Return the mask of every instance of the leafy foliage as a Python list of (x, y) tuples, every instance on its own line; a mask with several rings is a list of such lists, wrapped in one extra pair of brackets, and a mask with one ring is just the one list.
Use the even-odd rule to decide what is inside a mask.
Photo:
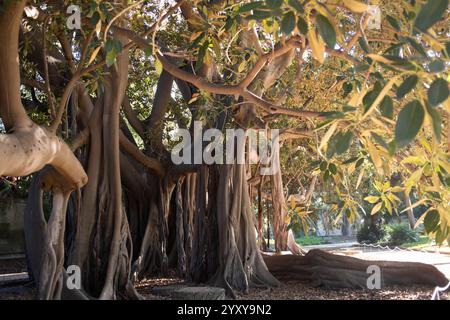
[(405, 243), (417, 242), (419, 240), (419, 236), (418, 232), (412, 229), (406, 224), (402, 223), (389, 225), (384, 226), (385, 231), (385, 235), (382, 241), (391, 246), (399, 246)]
[(378, 224), (365, 224), (358, 230), (357, 235), (357, 241), (360, 243), (364, 243), (371, 244), (378, 243), (384, 236), (384, 231), (382, 227)]
[[(148, 35), (149, 29), (169, 6), (159, 1), (148, 1), (128, 12), (126, 20), (130, 29), (140, 35), (146, 35), (150, 45), (153, 39), (176, 58), (178, 67), (193, 70), (196, 75), (201, 75), (200, 68), (204, 62), (214, 64), (222, 77), (212, 81), (231, 86), (237, 85), (255, 66), (262, 53), (266, 54), (292, 40), (296, 45), (295, 58), (285, 71), (262, 96), (267, 102), (297, 111), (308, 110), (320, 112), (320, 116), (314, 119), (267, 113), (256, 107), (257, 119), (269, 119), (266, 124), (271, 128), (304, 130), (312, 134), (306, 139), (302, 138), (287, 142), (281, 157), (284, 179), (290, 192), (296, 192), (316, 175), (322, 177), (316, 196), (327, 200), (337, 221), (346, 215), (352, 221), (356, 221), (366, 203), (374, 214), (384, 211), (394, 212), (399, 203), (397, 193), (416, 193), (421, 204), (426, 205), (435, 218), (439, 215), (438, 229), (426, 229), (441, 242), (450, 237), (450, 147), (448, 141), (450, 104), (448, 67), (450, 56), (448, 0), (396, 1), (377, 2), (382, 14), (381, 29), (369, 29), (364, 22), (370, 14), (369, 4), (356, 0), (310, 1), (288, 0), (262, 0), (257, 1), (222, 1), (212, 4), (202, 1), (188, 1), (198, 17), (184, 20), (179, 12), (170, 16), (154, 34)], [(110, 67), (124, 48), (105, 28), (114, 16), (122, 10), (105, 1), (78, 1), (91, 23), (74, 37), (72, 47), (79, 49), (87, 42), (87, 59), (81, 62), (79, 51), (75, 55), (75, 62), (84, 68), (104, 61)], [(127, 94), (140, 120), (149, 116), (154, 95), (153, 90), (163, 70), (162, 64), (154, 55), (153, 47), (147, 48), (131, 47), (130, 53), (131, 64)], [(187, 126), (195, 117), (211, 124), (224, 106), (221, 101), (222, 97), (203, 90), (196, 92), (189, 103), (183, 102), (180, 91), (174, 85), (173, 100), (163, 124), (165, 141), (170, 141), (170, 131), (180, 126)], [(23, 73), (33, 79), (42, 79), (35, 66), (26, 61), (30, 47), (24, 40), (21, 50)], [(94, 70), (83, 78), (94, 96), (104, 75)], [(248, 30), (254, 30), (260, 46), (245, 44), (241, 36)], [(313, 207), (300, 207), (304, 221), (315, 213)], [(394, 174), (401, 172), (401, 183), (395, 187), (388, 183)], [(49, 39), (50, 48), (62, 54), (59, 44)], [(49, 25), (49, 32), (59, 34), (58, 23)], [(265, 84), (255, 81), (251, 90), (262, 90)], [(32, 30), (42, 23), (30, 20), (28, 27)], [(58, 17), (57, 9), (49, 5), (48, 10)], [(234, 97), (236, 106), (241, 105), (240, 97)], [(92, 32), (94, 37), (89, 43), (87, 35)]]

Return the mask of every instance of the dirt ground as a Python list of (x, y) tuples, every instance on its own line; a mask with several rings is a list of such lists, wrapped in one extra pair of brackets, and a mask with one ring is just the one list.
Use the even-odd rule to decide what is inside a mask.
[[(434, 288), (430, 287), (410, 286), (412, 287), (402, 287), (396, 286), (386, 287), (379, 290), (359, 289), (343, 289), (335, 290), (318, 287), (313, 287), (309, 284), (296, 281), (287, 281), (282, 283), (280, 287), (269, 289), (250, 289), (248, 295), (238, 294), (236, 299), (243, 300), (430, 300), (433, 292)], [(150, 290), (156, 286), (161, 286), (179, 284), (188, 284), (184, 280), (174, 277), (168, 278), (151, 278), (141, 282), (136, 286), (139, 293), (150, 299), (166, 299), (166, 298), (153, 295)], [(440, 297), (443, 300), (450, 299), (450, 295), (448, 292)]]
[[(250, 289), (248, 295), (238, 294), (236, 299), (249, 300), (429, 300), (435, 288), (414, 286), (410, 287), (387, 287), (379, 290), (357, 289), (344, 289), (334, 290), (318, 287), (313, 287), (308, 284), (295, 281), (285, 281), (280, 287), (271, 289), (257, 288), (259, 289)], [(135, 285), (139, 293), (149, 300), (159, 300), (167, 298), (152, 294), (152, 288), (156, 286), (162, 286), (178, 284), (190, 284), (173, 274), (168, 277), (153, 277), (139, 282)], [(0, 300), (27, 300), (36, 299), (36, 290), (32, 284), (25, 284), (25, 285), (6, 287), (0, 287)], [(0, 274), (26, 271), (26, 263), (24, 259), (17, 259), (15, 260), (6, 260), (0, 261)], [(450, 300), (450, 293), (446, 292), (440, 299)]]
[[(314, 288), (307, 284), (292, 281), (282, 283), (282, 287), (271, 289), (251, 289), (248, 295), (244, 295), (238, 294), (238, 300), (430, 300), (434, 288), (424, 287), (391, 287), (378, 290), (343, 289), (335, 290), (320, 288)], [(21, 287), (0, 288), (0, 300), (31, 300), (36, 299), (36, 291), (34, 287), (21, 286)], [(151, 294), (149, 285), (138, 285), (138, 290), (146, 299), (153, 300), (162, 300), (167, 298)], [(450, 295), (448, 292), (441, 296), (441, 300), (450, 300)], [(167, 279), (160, 279), (159, 283), (172, 284), (177, 282), (171, 281), (163, 281)]]

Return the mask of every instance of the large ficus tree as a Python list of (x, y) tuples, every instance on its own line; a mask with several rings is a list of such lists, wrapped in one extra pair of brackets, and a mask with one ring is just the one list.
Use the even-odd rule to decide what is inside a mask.
[[(261, 185), (270, 178), (276, 250), (280, 251), (288, 248), (288, 216), (281, 170), (271, 177), (260, 177), (258, 167), (239, 164), (173, 164), (170, 156), (174, 143), (170, 130), (181, 128), (194, 129), (194, 121), (202, 121), (204, 128), (280, 129), (283, 145), (303, 145), (326, 179), (333, 177), (341, 200), (339, 210), (350, 218), (357, 214), (357, 202), (352, 198), (354, 175), (364, 176), (363, 168), (375, 171), (379, 194), (366, 199), (374, 204), (373, 214), (396, 203), (396, 193), (418, 192), (429, 209), (425, 217), (425, 228), (441, 242), (449, 235), (449, 113), (447, 67), (449, 57), (447, 1), (439, 0), (401, 2), (373, 1), (381, 13), (381, 26), (372, 28), (377, 9), (356, 0), (328, 1), (271, 0), (250, 2), (173, 0), (166, 3), (147, 1), (0, 1), (0, 116), (7, 133), (0, 135), (0, 175), (5, 176), (33, 176), (25, 217), (27, 258), (41, 298), (140, 298), (133, 286), (134, 280), (175, 267), (180, 275), (197, 282), (207, 282), (226, 288), (229, 294), (257, 285), (276, 286), (278, 282), (268, 269), (280, 276), (315, 280), (329, 286), (364, 286), (367, 262), (313, 252), (305, 257), (273, 257), (264, 259), (258, 247), (252, 201), (262, 197)], [(384, 263), (386, 282), (443, 284), (445, 277), (430, 266)], [(82, 289), (69, 291), (65, 266), (79, 265), (82, 275)], [(66, 6), (79, 5), (82, 29), (68, 30)], [(395, 171), (402, 172), (402, 183), (394, 187), (386, 183)], [(43, 198), (53, 201), (49, 218), (45, 219)], [(273, 161), (280, 168), (284, 155), (273, 149)], [(28, 115), (40, 113), (35, 123)], [(311, 194), (317, 177), (312, 177)]]

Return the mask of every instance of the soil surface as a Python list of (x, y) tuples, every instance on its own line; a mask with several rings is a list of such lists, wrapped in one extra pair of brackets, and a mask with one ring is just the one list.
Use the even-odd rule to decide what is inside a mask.
[[(396, 286), (386, 287), (379, 290), (359, 289), (340, 289), (336, 290), (319, 287), (314, 287), (306, 283), (295, 281), (287, 281), (282, 283), (280, 287), (271, 289), (250, 289), (248, 295), (238, 294), (236, 299), (249, 300), (430, 300), (433, 292), (434, 288), (417, 286), (405, 287)], [(159, 278), (155, 277), (142, 281), (136, 286), (139, 293), (150, 299), (168, 299), (160, 296), (155, 296), (151, 291), (153, 287), (178, 284), (187, 285), (193, 285), (179, 278), (174, 277), (166, 278)], [(443, 300), (450, 299), (450, 293), (448, 291), (439, 297)]]
[[(271, 289), (259, 288), (251, 289), (247, 295), (237, 294), (237, 299), (254, 300), (364, 300), (427, 300), (431, 299), (434, 288), (417, 286), (405, 287), (394, 286), (390, 287), (386, 287), (379, 290), (359, 289), (342, 289), (336, 290), (319, 287), (314, 287), (306, 283), (295, 281), (284, 281), (280, 287)], [(161, 300), (168, 299), (167, 297), (159, 296), (152, 293), (152, 288), (159, 286), (176, 285), (174, 284), (187, 285), (195, 285), (178, 277), (173, 273), (166, 277), (152, 277), (139, 282), (135, 285), (139, 293), (149, 300)], [(36, 290), (32, 283), (27, 284), (12, 286), (0, 286), (0, 300), (27, 300), (36, 299)], [(0, 274), (23, 272), (27, 271), (25, 259), (15, 259), (11, 260), (0, 260)], [(450, 293), (448, 292), (439, 297), (443, 300), (450, 300)]]

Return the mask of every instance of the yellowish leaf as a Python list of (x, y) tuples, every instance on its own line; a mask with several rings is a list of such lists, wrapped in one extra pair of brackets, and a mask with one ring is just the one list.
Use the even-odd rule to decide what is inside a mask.
[(188, 102), (188, 104), (191, 104), (197, 100), (198, 100), (198, 99), (200, 95), (198, 93), (194, 93), (191, 98)]
[(401, 164), (413, 164), (418, 166), (422, 166), (425, 164), (426, 160), (424, 157), (414, 156), (409, 156), (401, 161)]
[(380, 211), (382, 207), (383, 203), (381, 202), (380, 202), (376, 204), (373, 208), (371, 212), (371, 215), (373, 215)]
[(317, 60), (321, 63), (323, 63), (325, 59), (325, 45), (323, 41), (320, 37), (318, 37), (316, 32), (315, 29), (311, 28), (308, 32), (308, 38), (313, 58)]
[(335, 131), (337, 127), (337, 122), (333, 122), (330, 127), (326, 133), (323, 137), (320, 144), (319, 149), (323, 149), (328, 143), (329, 140)]
[(378, 152), (378, 149), (371, 143), (369, 139), (366, 139), (366, 145), (369, 153), (376, 169), (379, 174), (383, 173), (382, 172), (382, 160)]
[(396, 187), (392, 187), (390, 190), (391, 192), (398, 193), (403, 191), (403, 188), (399, 186), (394, 186)]
[(399, 76), (396, 76), (389, 80), (387, 84), (385, 85), (372, 104), (367, 110), (363, 116), (362, 119), (363, 120), (369, 116), (377, 107), (381, 102), (386, 95), (388, 93), (399, 78)]
[(368, 55), (366, 56), (375, 61), (380, 62), (387, 64), (391, 64), (394, 62), (380, 55), (376, 54), (366, 54)]
[(369, 8), (369, 6), (365, 4), (355, 0), (343, 0), (344, 6), (350, 10), (351, 11), (357, 13), (362, 13), (366, 12)]
[(241, 73), (244, 71), (247, 65), (247, 64), (246, 60), (244, 60), (239, 64), (238, 68), (238, 72)]
[(384, 202), (384, 204), (390, 215), (391, 214), (392, 216), (392, 206), (389, 200), (387, 198)]
[(99, 19), (99, 20), (96, 25), (95, 30), (97, 37), (99, 37), (101, 30), (102, 24), (102, 20)]
[(416, 222), (414, 226), (414, 230), (416, 228), (422, 223), (426, 216), (429, 211), (434, 210), (433, 206), (432, 208), (430, 208), (423, 214), (422, 214)]
[(101, 48), (101, 46), (98, 47), (93, 51), (88, 63), (89, 66), (93, 61), (94, 61), (98, 54)]
[(358, 189), (359, 186), (361, 182), (365, 172), (365, 171), (364, 167), (360, 172), (359, 176), (358, 177), (357, 183), (355, 188)]
[(161, 61), (157, 58), (155, 58), (155, 69), (158, 75), (162, 75), (161, 74), (163, 70), (163, 67)]
[(379, 201), (379, 197), (377, 196), (368, 196), (364, 198), (364, 200), (372, 204), (374, 204), (378, 202)]
[(289, 197), (291, 198), (290, 201), (291, 209), (295, 209), (296, 205), (295, 197), (293, 196)]
[(418, 201), (417, 202), (401, 211), (401, 213), (405, 212), (409, 210), (413, 209), (418, 206), (427, 202), (429, 200), (425, 199), (422, 199)]

